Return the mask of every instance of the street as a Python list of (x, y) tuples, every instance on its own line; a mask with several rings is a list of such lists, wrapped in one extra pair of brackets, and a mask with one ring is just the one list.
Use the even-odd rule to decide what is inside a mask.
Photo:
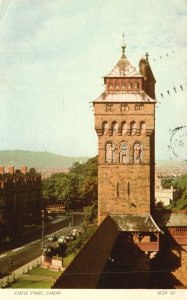
[[(21, 245), (17, 248), (7, 251), (4, 252), (0, 254), (0, 270), (5, 268), (10, 272), (11, 272), (25, 264), (30, 261), (36, 258), (42, 254), (42, 252), (41, 248), (42, 244), (41, 237), (37, 239), (34, 239), (28, 243), (23, 245)], [(58, 237), (62, 235), (66, 235), (71, 232), (72, 228), (80, 228), (81, 226), (83, 215), (79, 213), (75, 213), (74, 215), (73, 226), (74, 227), (70, 226), (72, 218), (71, 216), (67, 216), (67, 218), (62, 222), (53, 224), (53, 226), (49, 228), (46, 229), (44, 233), (44, 244), (51, 245), (55, 245), (53, 244), (58, 242), (49, 242), (48, 240), (48, 236), (52, 234), (56, 234), (57, 238)], [(61, 226), (58, 225), (61, 224)]]

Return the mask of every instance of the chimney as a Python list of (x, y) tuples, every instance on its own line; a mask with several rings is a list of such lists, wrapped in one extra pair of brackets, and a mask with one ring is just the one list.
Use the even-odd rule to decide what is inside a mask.
[(21, 174), (22, 172), (25, 176), (27, 172), (27, 166), (22, 166), (21, 169)]
[(4, 166), (0, 166), (0, 174), (2, 174), (3, 176), (4, 172)]
[(13, 176), (14, 172), (14, 166), (8, 166), (8, 173), (12, 174)]

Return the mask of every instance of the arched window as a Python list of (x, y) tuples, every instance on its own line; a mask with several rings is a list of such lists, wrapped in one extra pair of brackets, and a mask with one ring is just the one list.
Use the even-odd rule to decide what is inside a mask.
[(112, 135), (117, 135), (118, 133), (118, 123), (114, 121), (112, 124)]
[(114, 143), (110, 142), (109, 141), (106, 145), (105, 152), (105, 161), (109, 163), (111, 163), (115, 161), (115, 147)]
[(137, 141), (134, 145), (134, 150), (133, 148), (134, 157), (133, 155), (134, 159), (134, 163), (139, 163), (143, 162), (143, 147), (142, 143), (138, 142)]
[(126, 142), (122, 142), (119, 146), (119, 159), (120, 163), (126, 164), (129, 163), (129, 148), (127, 143)]
[(130, 131), (131, 135), (135, 135), (137, 130), (137, 125), (135, 121), (132, 121), (130, 124)]
[(109, 131), (109, 126), (108, 122), (105, 121), (104, 123), (103, 121), (102, 130), (103, 135), (108, 135)]
[(125, 122), (122, 122), (121, 127), (121, 131), (123, 136), (127, 133), (128, 127), (127, 122), (123, 121)]
[(143, 120), (140, 124), (140, 132), (141, 134), (145, 134), (146, 132), (146, 124)]

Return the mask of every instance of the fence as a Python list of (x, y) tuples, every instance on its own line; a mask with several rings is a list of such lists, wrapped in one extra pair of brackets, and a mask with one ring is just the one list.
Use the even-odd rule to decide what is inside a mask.
[(1, 279), (0, 280), (0, 288), (4, 288), (8, 286), (8, 285), (12, 283), (22, 275), (27, 273), (33, 269), (33, 268), (38, 266), (41, 265), (42, 261), (42, 257), (41, 256), (26, 264), (18, 269), (17, 269), (7, 276), (6, 276)]

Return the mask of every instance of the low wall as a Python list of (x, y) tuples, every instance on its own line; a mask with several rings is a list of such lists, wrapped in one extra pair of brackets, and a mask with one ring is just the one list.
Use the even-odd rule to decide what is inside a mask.
[(87, 288), (97, 288), (98, 283), (103, 270), (112, 250), (114, 244), (118, 236), (119, 232), (113, 220), (108, 216), (101, 224), (98, 228), (94, 234), (75, 258), (68, 267), (58, 279), (52, 288), (60, 289), (63, 288), (77, 288), (82, 289)]
[(0, 288), (4, 288), (8, 286), (9, 284), (13, 282), (20, 277), (20, 275), (26, 274), (27, 273), (35, 267), (36, 267), (42, 263), (42, 258), (41, 256), (28, 263), (18, 269), (14, 271), (10, 274), (7, 276), (0, 279)]

